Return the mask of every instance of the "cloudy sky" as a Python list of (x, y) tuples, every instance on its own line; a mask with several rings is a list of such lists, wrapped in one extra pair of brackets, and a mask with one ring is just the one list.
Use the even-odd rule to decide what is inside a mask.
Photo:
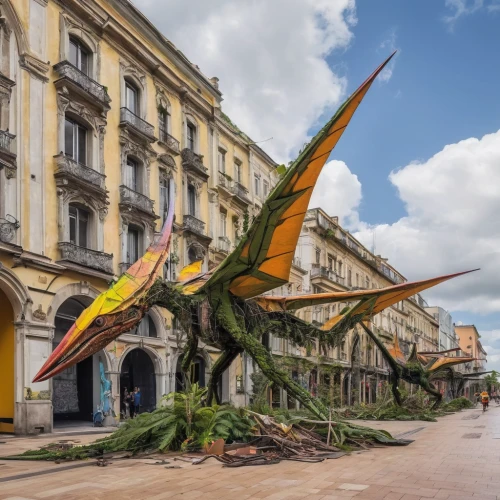
[(347, 97), (393, 49), (399, 53), (372, 88), (326, 166), (311, 203), (336, 216), (370, 248), (386, 257), (410, 280), (475, 268), (481, 271), (440, 286), (425, 295), (429, 303), (451, 310), (454, 320), (476, 325), (489, 352), (489, 367), (500, 369), (500, 34), (500, 0), (422, 0), (404, 3), (399, 0), (211, 0), (135, 0), (135, 4), (208, 76), (218, 76), (224, 96), (223, 110), (256, 141), (268, 140), (260, 145), (279, 162), (289, 161)]

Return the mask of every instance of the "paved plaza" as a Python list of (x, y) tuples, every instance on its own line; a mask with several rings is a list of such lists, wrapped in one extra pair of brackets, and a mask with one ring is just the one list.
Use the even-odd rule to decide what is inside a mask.
[[(285, 462), (275, 465), (227, 469), (213, 459), (201, 465), (193, 465), (167, 457), (169, 464), (156, 464), (157, 460), (145, 459), (117, 460), (105, 467), (97, 467), (95, 460), (60, 464), (29, 462), (12, 462), (0, 461), (0, 499), (18, 500), (53, 499), (196, 499), (233, 499), (240, 500), (248, 498), (330, 500), (347, 498), (396, 500), (441, 499), (458, 499), (489, 500), (500, 499), (500, 407), (493, 406), (485, 415), (478, 409), (469, 410), (442, 418), (437, 422), (403, 422), (367, 423), (374, 427), (388, 429), (392, 434), (416, 440), (409, 446), (379, 448), (316, 464)], [(54, 435), (32, 438), (1, 438), (0, 455), (7, 455), (35, 448), (45, 443), (64, 440), (86, 443), (103, 436), (87, 433), (77, 435)]]

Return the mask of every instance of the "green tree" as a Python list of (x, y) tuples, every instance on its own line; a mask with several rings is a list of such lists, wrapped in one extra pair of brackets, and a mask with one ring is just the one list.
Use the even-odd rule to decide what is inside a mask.
[(499, 372), (493, 371), (492, 372), (484, 377), (484, 382), (486, 383), (487, 391), (490, 392), (492, 391), (492, 387), (494, 386), (498, 386), (499, 381), (497, 377)]

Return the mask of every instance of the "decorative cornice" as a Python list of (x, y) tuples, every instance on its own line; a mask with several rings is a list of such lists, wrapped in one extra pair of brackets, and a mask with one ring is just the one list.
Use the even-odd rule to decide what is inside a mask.
[(49, 82), (49, 78), (46, 75), (50, 69), (50, 65), (48, 62), (44, 62), (36, 57), (28, 53), (24, 53), (19, 57), (20, 66), (27, 71), (33, 76), (45, 82)]

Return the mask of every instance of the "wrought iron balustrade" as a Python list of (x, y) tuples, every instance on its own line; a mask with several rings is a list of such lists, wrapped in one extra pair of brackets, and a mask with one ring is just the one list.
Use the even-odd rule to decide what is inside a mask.
[(108, 106), (111, 100), (105, 87), (94, 80), (80, 70), (68, 61), (65, 60), (55, 65), (54, 69), (60, 76), (68, 79), (76, 84), (90, 95), (98, 100), (104, 105)]
[(89, 167), (78, 162), (66, 155), (62, 154), (56, 156), (57, 167), (56, 174), (62, 173), (67, 174), (84, 181), (105, 191), (105, 175)]
[(184, 215), (183, 221), (184, 223), (184, 228), (193, 232), (201, 235), (205, 235), (205, 223), (194, 216), (190, 215)]
[(129, 109), (123, 106), (120, 110), (120, 124), (131, 125), (135, 129), (143, 134), (152, 140), (156, 139), (154, 138), (154, 127), (149, 123), (141, 118)]
[(203, 164), (203, 157), (195, 153), (189, 148), (184, 148), (181, 153), (183, 167), (187, 169), (193, 170), (196, 172), (200, 173), (204, 176), (208, 176), (207, 173), (208, 169)]
[(323, 266), (314, 266), (310, 272), (311, 278), (319, 277), (323, 277), (333, 282), (343, 285), (345, 284), (345, 278), (339, 276), (332, 270)]
[(120, 202), (126, 204), (132, 205), (140, 209), (145, 212), (153, 213), (153, 207), (154, 203), (153, 200), (142, 194), (133, 190), (125, 185), (121, 185), (119, 189), (120, 189)]
[(221, 186), (227, 189), (230, 189), (231, 187), (231, 183), (226, 174), (222, 172), (219, 171), (218, 176), (218, 182), (219, 186)]
[(223, 252), (224, 253), (229, 253), (231, 244), (231, 242), (228, 237), (222, 236), (220, 238), (219, 236), (218, 247), (219, 251)]
[(166, 145), (169, 150), (173, 153), (178, 155), (180, 152), (180, 145), (179, 141), (170, 134), (168, 132), (163, 124), (160, 124), (159, 129), (159, 141)]
[(83, 247), (78, 246), (72, 243), (66, 242), (60, 242), (59, 247), (61, 254), (61, 259), (75, 263), (110, 274), (113, 274), (113, 268), (112, 263), (113, 255)]
[(6, 131), (0, 130), (0, 149), (4, 150), (13, 155), (16, 155), (16, 136), (11, 134)]
[(248, 189), (240, 183), (238, 182), (234, 182), (232, 189), (233, 194), (239, 198), (240, 199), (247, 203), (250, 203), (250, 200), (248, 196)]
[(18, 220), (8, 214), (4, 218), (0, 218), (0, 241), (6, 243), (10, 243), (14, 239), (16, 231), (20, 226)]

